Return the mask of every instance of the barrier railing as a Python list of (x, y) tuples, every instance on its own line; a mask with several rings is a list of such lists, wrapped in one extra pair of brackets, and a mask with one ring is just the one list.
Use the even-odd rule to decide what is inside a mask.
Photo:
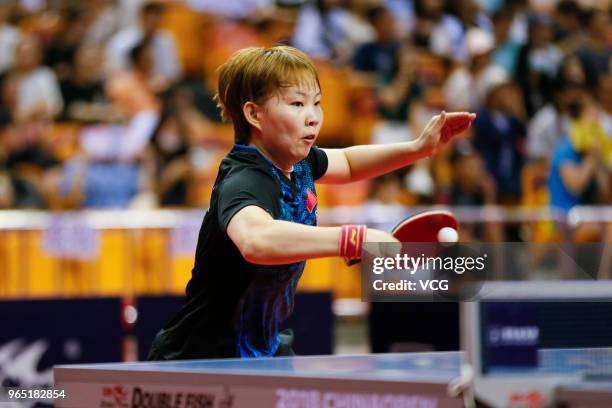
[[(0, 298), (82, 296), (129, 296), (139, 294), (178, 294), (183, 292), (191, 271), (199, 229), (205, 210), (197, 210), (103, 211), (89, 211), (58, 213), (27, 211), (0, 211)], [(512, 208), (492, 207), (444, 207), (454, 212), (462, 225), (460, 236), (463, 241), (501, 242), (518, 238), (531, 242), (605, 242), (606, 252), (612, 252), (612, 206), (600, 207), (577, 207), (565, 214), (546, 208)], [(332, 290), (337, 298), (360, 297), (360, 280), (358, 267), (346, 267), (342, 260), (330, 258), (310, 261), (300, 284), (300, 290)], [(407, 215), (433, 207), (410, 208), (395, 206), (366, 205), (355, 207), (339, 207), (320, 209), (319, 225), (333, 225), (347, 223), (364, 223), (383, 229), (390, 229)]]

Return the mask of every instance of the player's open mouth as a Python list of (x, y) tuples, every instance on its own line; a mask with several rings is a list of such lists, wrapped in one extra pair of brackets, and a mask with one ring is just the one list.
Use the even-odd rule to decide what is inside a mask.
[(315, 135), (308, 135), (304, 137), (305, 140), (310, 141), (314, 141), (316, 137)]

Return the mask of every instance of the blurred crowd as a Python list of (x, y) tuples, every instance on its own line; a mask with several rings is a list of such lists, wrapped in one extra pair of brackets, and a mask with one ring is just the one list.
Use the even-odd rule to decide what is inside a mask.
[(354, 144), (408, 141), (416, 137), (429, 118), (443, 109), (476, 111), (477, 118), (467, 136), (459, 139), (437, 156), (395, 174), (347, 188), (321, 189), (321, 204), (415, 204), (552, 206), (565, 211), (578, 204), (612, 204), (612, 7), (608, 1), (548, 0), (190, 0), (179, 1), (117, 0), (1, 0), (0, 5), (0, 208), (33, 208), (42, 209), (191, 207), (206, 206), (219, 161), (233, 144), (232, 126), (221, 121), (211, 96), (215, 93), (216, 67), (238, 48), (283, 43), (298, 47), (314, 58), (321, 77), (325, 122), (318, 144), (328, 148)]

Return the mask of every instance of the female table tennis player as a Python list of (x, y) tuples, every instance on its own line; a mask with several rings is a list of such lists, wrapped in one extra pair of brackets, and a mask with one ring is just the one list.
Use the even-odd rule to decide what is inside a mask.
[(340, 256), (350, 261), (361, 257), (361, 243), (396, 241), (390, 234), (363, 226), (316, 227), (317, 201), (315, 183), (346, 183), (378, 176), (397, 169), (434, 154), (454, 136), (467, 129), (476, 116), (469, 113), (442, 113), (433, 117), (416, 140), (399, 144), (356, 146), (343, 149), (319, 149), (314, 145), (323, 122), (319, 79), (313, 63), (305, 54), (292, 47), (277, 46), (270, 48), (248, 48), (237, 51), (219, 68), (218, 92), (215, 97), (223, 116), (233, 123), (236, 144), (220, 164), (210, 203), (200, 231), (192, 276), (186, 288), (186, 302), (180, 311), (156, 336), (149, 356), (150, 360), (163, 360), (294, 355), (291, 346), (292, 336), (279, 333), (278, 326), (292, 312), (295, 289), (308, 258)]

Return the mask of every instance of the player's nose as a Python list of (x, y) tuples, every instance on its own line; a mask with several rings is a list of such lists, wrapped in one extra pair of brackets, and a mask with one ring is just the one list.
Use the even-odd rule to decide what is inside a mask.
[(309, 109), (307, 114), (306, 117), (306, 125), (309, 127), (314, 127), (318, 126), (321, 120), (321, 115), (318, 114), (314, 108), (310, 108), (312, 109)]

